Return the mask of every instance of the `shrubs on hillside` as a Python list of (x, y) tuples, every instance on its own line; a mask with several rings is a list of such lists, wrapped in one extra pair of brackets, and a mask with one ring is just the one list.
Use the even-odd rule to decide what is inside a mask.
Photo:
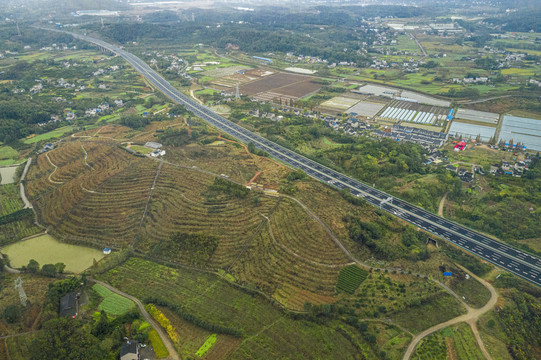
[(218, 238), (210, 235), (195, 233), (184, 233), (176, 232), (168, 239), (162, 239), (159, 243), (154, 246), (152, 250), (154, 254), (167, 256), (168, 258), (173, 257), (179, 258), (192, 264), (201, 265), (205, 263), (212, 256), (218, 245)]
[(244, 198), (249, 194), (249, 189), (244, 186), (235, 183), (219, 177), (216, 177), (213, 184), (208, 188), (209, 191), (209, 195), (216, 195), (216, 193), (220, 193), (230, 195), (237, 198)]

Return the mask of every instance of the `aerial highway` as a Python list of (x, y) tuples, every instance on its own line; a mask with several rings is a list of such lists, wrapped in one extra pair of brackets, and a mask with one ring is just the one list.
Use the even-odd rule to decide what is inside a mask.
[(339, 189), (348, 189), (351, 194), (364, 199), (369, 203), (430, 233), (444, 239), (489, 262), (541, 287), (541, 258), (529, 254), (429, 212), (318, 163), (256, 134), (224, 118), (180, 92), (143, 61), (134, 55), (119, 47), (100, 40), (80, 34), (65, 32), (79, 39), (93, 43), (98, 46), (122, 57), (159, 90), (176, 103), (184, 105), (186, 109), (210, 124), (245, 143), (252, 143), (257, 147), (277, 159), (295, 168), (301, 169), (310, 176)]

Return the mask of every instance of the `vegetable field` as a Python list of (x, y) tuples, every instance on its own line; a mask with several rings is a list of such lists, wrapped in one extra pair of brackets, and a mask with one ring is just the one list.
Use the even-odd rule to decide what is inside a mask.
[(368, 272), (362, 269), (355, 265), (351, 265), (341, 270), (336, 287), (338, 292), (342, 291), (351, 294), (353, 294), (368, 275)]
[(131, 300), (114, 293), (108, 289), (98, 284), (93, 285), (93, 290), (97, 292), (103, 299), (99, 306), (99, 310), (103, 310), (107, 313), (111, 315), (122, 315), (126, 313), (136, 306)]
[(163, 342), (155, 329), (151, 329), (148, 334), (148, 338), (152, 345), (154, 351), (158, 359), (166, 358), (169, 354), (169, 353)]
[(196, 353), (196, 356), (201, 357), (213, 346), (217, 339), (217, 334), (213, 334), (209, 336), (205, 342), (199, 349)]

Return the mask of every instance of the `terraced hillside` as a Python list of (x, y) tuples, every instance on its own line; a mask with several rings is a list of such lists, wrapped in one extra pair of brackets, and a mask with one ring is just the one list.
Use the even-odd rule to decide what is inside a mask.
[(261, 231), (255, 238), (246, 252), (233, 267), (233, 271), (238, 274), (241, 280), (255, 283), (273, 295), (276, 300), (292, 309), (302, 309), (306, 302), (311, 302), (315, 304), (331, 303), (337, 300), (334, 296), (337, 278), (341, 268), (348, 265), (348, 259), (334, 243), (325, 230), (296, 203), (288, 199), (284, 199), (278, 205)]
[[(130, 154), (110, 139), (88, 135), (66, 139), (55, 149), (39, 155), (28, 176), (28, 193), (36, 209), (41, 223), (48, 227), (50, 233), (63, 241), (117, 249), (132, 247), (142, 256), (214, 270), (228, 271), (232, 280), (256, 286), (288, 308), (301, 310), (306, 302), (317, 304), (336, 302), (336, 283), (340, 269), (351, 264), (322, 226), (297, 203), (290, 199), (266, 195), (192, 167), (186, 167)], [(247, 162), (254, 166), (255, 160), (248, 155)]]
[[(131, 155), (113, 144), (94, 142), (70, 141), (51, 151), (38, 156), (37, 166), (31, 168), (28, 178), (28, 189), (30, 197), (36, 208), (43, 224), (51, 227), (51, 232), (66, 241), (77, 241), (117, 247), (129, 245), (135, 236), (136, 224), (140, 220), (157, 165)], [(88, 155), (85, 161), (85, 150)]]

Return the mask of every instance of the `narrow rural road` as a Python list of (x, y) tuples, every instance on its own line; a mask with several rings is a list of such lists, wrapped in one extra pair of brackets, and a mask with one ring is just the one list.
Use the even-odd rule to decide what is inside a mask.
[(32, 161), (32, 160), (31, 156), (27, 161), (24, 169), (19, 182), (20, 188), (20, 195), (25, 205), (24, 208), (33, 208), (32, 204), (31, 203), (27, 198), (25, 192), (24, 184), (23, 183), (26, 177), (27, 173)]
[(156, 323), (152, 317), (146, 310), (144, 306), (140, 300), (130, 295), (123, 292), (108, 284), (98, 280), (94, 279), (88, 279), (91, 281), (103, 286), (112, 291), (135, 302), (144, 318), (157, 332), (169, 352), (169, 356), (168, 359), (177, 360), (181, 359), (178, 354), (172, 343), (159, 324)]
[[(4, 267), (4, 271), (11, 274), (19, 274), (20, 272), (19, 270), (15, 269), (12, 268), (5, 264)], [(0, 253), (0, 259), (2, 259), (4, 258), (2, 253)]]
[(419, 48), (423, 54), (423, 57), (419, 60), (422, 60), (428, 56), (425, 50), (421, 44), (418, 40), (412, 33), (408, 33), (408, 34), (416, 43)]
[(489, 311), (494, 307), (498, 299), (498, 295), (494, 287), (489, 283), (475, 275), (465, 268), (457, 264), (455, 264), (487, 288), (491, 292), (491, 297), (487, 303), (480, 309), (475, 309), (465, 304), (464, 304), (467, 309), (467, 314), (462, 315), (442, 323), (436, 325), (418, 334), (413, 338), (404, 355), (402, 360), (409, 360), (418, 344), (422, 339), (431, 334), (452, 325), (464, 322), (468, 323), (471, 327), (477, 342), (486, 359), (491, 359), (490, 355), (486, 349), (479, 335), (476, 324), (480, 316)]
[(504, 98), (518, 96), (516, 95), (504, 95), (500, 96), (492, 97), (484, 99), (467, 101), (463, 102), (458, 102), (461, 104), (473, 104), (480, 103), (493, 100)]

